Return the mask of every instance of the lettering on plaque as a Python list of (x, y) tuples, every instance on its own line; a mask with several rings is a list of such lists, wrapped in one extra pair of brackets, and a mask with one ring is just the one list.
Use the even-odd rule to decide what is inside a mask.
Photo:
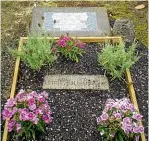
[(96, 14), (95, 12), (79, 12), (75, 13), (67, 12), (56, 12), (58, 13), (50, 12), (44, 12), (44, 21), (43, 26), (44, 30), (48, 30), (63, 31), (95, 31), (98, 29), (97, 23)]
[(46, 77), (45, 75), (43, 86), (44, 89), (88, 89), (103, 90), (107, 90), (109, 89), (109, 85), (107, 77), (103, 75), (47, 75)]

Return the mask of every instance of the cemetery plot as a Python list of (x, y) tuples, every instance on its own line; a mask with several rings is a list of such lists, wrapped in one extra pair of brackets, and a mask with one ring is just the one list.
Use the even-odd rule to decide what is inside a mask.
[[(116, 98), (129, 97), (125, 82), (117, 80), (113, 81), (110, 81), (110, 76), (107, 76), (109, 83), (109, 90), (77, 90), (79, 89), (71, 90), (62, 89), (64, 90), (58, 90), (46, 89), (49, 95), (48, 97), (48, 101), (51, 106), (53, 114), (53, 124), (48, 125), (46, 128), (46, 133), (42, 136), (41, 136), (39, 140), (46, 140), (44, 141), (53, 140), (61, 141), (72, 140), (102, 140), (98, 131), (97, 133), (97, 128), (96, 117), (100, 115), (103, 109), (105, 103), (108, 98)], [(18, 59), (17, 59), (14, 78), (13, 84), (11, 92), (11, 96), (13, 97), (16, 89), (16, 93), (20, 89), (27, 89), (38, 90), (38, 91), (42, 90), (44, 78), (47, 74), (52, 75), (72, 75), (76, 74), (81, 75), (104, 75), (105, 70), (104, 72), (103, 68), (98, 66), (97, 57), (97, 52), (100, 52), (102, 49), (102, 44), (92, 43), (88, 43), (85, 49), (86, 50), (86, 54), (80, 58), (80, 62), (76, 63), (66, 59), (62, 56), (59, 56), (56, 62), (51, 66), (45, 66), (39, 71), (34, 71), (32, 70), (22, 62)], [(96, 42), (105, 41), (106, 38), (99, 38)], [(117, 41), (121, 39), (121, 38), (112, 37)], [(133, 84), (128, 81), (131, 87)], [(16, 79), (18, 74), (18, 80)], [(10, 140), (14, 140), (12, 137)], [(22, 42), (19, 46), (21, 47)], [(130, 95), (131, 98), (131, 92)]]

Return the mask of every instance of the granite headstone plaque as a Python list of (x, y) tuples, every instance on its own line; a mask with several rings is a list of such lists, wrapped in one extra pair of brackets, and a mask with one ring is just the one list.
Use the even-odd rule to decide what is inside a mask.
[(107, 90), (109, 89), (109, 85), (107, 77), (103, 75), (48, 75), (44, 77), (43, 88), (44, 89), (88, 89), (103, 90)]
[(35, 33), (50, 33), (55, 36), (59, 36), (63, 34), (69, 33), (71, 37), (72, 36), (98, 36), (107, 36), (111, 34), (109, 22), (106, 8), (101, 7), (95, 8), (91, 7), (85, 8), (87, 7), (76, 8), (61, 7), (57, 8), (35, 8), (34, 7), (32, 16), (31, 33), (37, 34)]

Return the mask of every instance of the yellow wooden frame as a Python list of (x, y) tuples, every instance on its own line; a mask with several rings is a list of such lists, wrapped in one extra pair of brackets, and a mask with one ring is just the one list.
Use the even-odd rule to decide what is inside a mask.
[[(126, 75), (127, 83), (129, 91), (131, 101), (134, 105), (138, 111), (139, 113), (139, 109), (136, 97), (134, 88), (133, 83), (131, 76), (131, 74), (129, 70), (126, 70)], [(78, 37), (76, 38), (84, 42), (104, 42), (108, 40), (112, 41), (113, 43), (122, 41), (122, 38), (120, 37)], [(16, 87), (18, 76), (20, 62), (20, 58), (18, 57), (16, 60), (15, 66), (13, 79), (12, 84), (10, 96), (10, 98), (13, 98), (15, 95)], [(5, 124), (4, 130), (3, 137), (2, 141), (7, 141), (8, 133), (8, 129), (7, 127), (8, 123), (8, 119), (7, 121), (6, 119)], [(21, 48), (24, 42), (25, 44), (28, 39), (28, 37), (20, 37), (19, 45), (18, 50), (21, 51)], [(146, 141), (144, 133), (142, 133), (141, 136), (141, 141)], [(55, 38), (52, 38), (56, 40), (60, 38), (58, 37), (54, 37)], [(42, 37), (38, 39), (43, 39), (43, 37)], [(48, 39), (51, 39), (51, 37), (48, 37)], [(140, 125), (142, 125), (142, 122), (140, 122)], [(77, 37), (73, 37), (71, 38), (75, 38)]]

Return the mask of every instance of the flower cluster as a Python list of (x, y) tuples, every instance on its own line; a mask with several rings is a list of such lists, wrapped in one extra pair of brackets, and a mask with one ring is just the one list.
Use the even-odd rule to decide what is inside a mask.
[(58, 43), (59, 46), (65, 48), (63, 47), (68, 47), (66, 46), (70, 44), (70, 42), (74, 44), (72, 45), (79, 48), (85, 48), (85, 43), (84, 43), (79, 40), (73, 40), (71, 37), (67, 36), (61, 36), (57, 43)]
[(80, 54), (80, 56), (84, 53), (85, 43), (84, 43), (79, 40), (72, 39), (72, 38), (67, 35), (68, 36), (63, 36), (63, 34), (57, 42), (58, 49), (60, 53), (64, 55), (65, 57), (69, 57), (71, 60), (76, 60), (74, 61), (78, 62), (78, 57)]
[(7, 100), (6, 104), (4, 106), (4, 110), (2, 111), (2, 115), (4, 120), (7, 119), (9, 120), (8, 125), (8, 130), (9, 132), (14, 131), (18, 132), (17, 133), (21, 132), (25, 125), (25, 124), (30, 125), (32, 125), (32, 127), (40, 126), (42, 129), (42, 123), (46, 124), (47, 123), (51, 123), (52, 121), (50, 106), (48, 104), (47, 97), (48, 99), (48, 94), (44, 91), (40, 93), (35, 92), (37, 91), (32, 91), (27, 93), (23, 90), (20, 90), (20, 91), (16, 96), (15, 98), (11, 98)]
[(106, 105), (100, 117), (97, 117), (97, 122), (99, 126), (98, 129), (103, 137), (104, 138), (105, 138), (108, 140), (122, 140), (119, 138), (121, 138), (125, 141), (135, 141), (133, 140), (139, 141), (139, 134), (144, 132), (144, 127), (139, 125), (139, 123), (142, 119), (143, 116), (138, 113), (133, 104), (131, 104), (130, 100), (126, 98), (125, 98), (118, 100), (119, 99), (113, 100), (114, 99), (109, 99), (106, 101)]

